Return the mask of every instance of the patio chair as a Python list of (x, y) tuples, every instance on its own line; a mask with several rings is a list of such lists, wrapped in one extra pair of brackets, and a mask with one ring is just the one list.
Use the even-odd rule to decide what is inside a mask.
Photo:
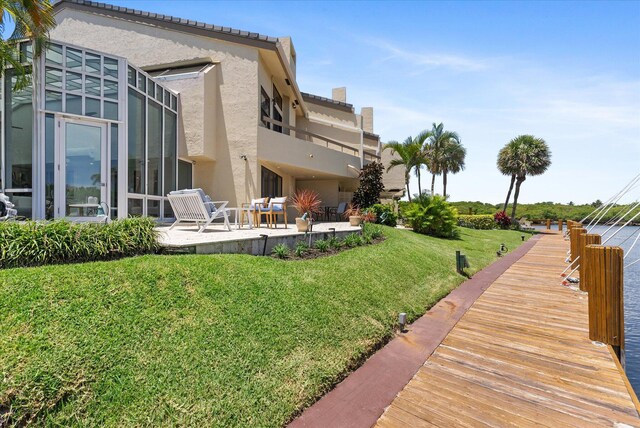
[[(266, 207), (269, 199), (268, 197), (259, 198), (253, 199), (248, 203), (243, 203), (242, 206), (244, 208), (248, 208), (250, 213), (253, 217), (253, 223), (255, 227), (260, 227), (260, 217), (259, 213), (262, 208)], [(244, 220), (245, 212), (243, 211), (241, 215), (241, 225), (244, 225)]]
[[(285, 228), (287, 228), (287, 197), (276, 197), (270, 199), (267, 207), (261, 208), (258, 218), (265, 214), (266, 218), (268, 227), (271, 228), (273, 224), (277, 227), (277, 215), (284, 215), (284, 220)], [(258, 219), (258, 224), (260, 221)]]
[(231, 227), (228, 218), (228, 210), (225, 208), (229, 201), (213, 201), (200, 189), (189, 189), (170, 192), (167, 196), (174, 213), (176, 220), (169, 229), (170, 230), (180, 223), (189, 222), (195, 222), (199, 228), (198, 233), (204, 231), (206, 227), (218, 218), (223, 218), (225, 227), (231, 232)]
[(342, 218), (347, 208), (347, 203), (345, 202), (340, 202), (337, 208), (333, 208), (329, 210), (329, 212), (327, 220), (333, 216), (334, 218), (335, 216), (335, 221), (339, 221), (340, 218)]

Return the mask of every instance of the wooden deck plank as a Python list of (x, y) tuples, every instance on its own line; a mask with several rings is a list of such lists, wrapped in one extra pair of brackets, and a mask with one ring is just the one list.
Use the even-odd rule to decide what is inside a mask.
[(592, 343), (588, 337), (588, 301), (586, 295), (562, 286), (559, 274), (566, 266), (565, 260), (568, 244), (560, 235), (546, 235), (536, 243), (530, 251), (500, 276), (470, 308), (379, 419), (377, 427), (417, 426), (613, 426), (618, 423), (640, 428), (640, 417), (622, 374), (607, 347)]

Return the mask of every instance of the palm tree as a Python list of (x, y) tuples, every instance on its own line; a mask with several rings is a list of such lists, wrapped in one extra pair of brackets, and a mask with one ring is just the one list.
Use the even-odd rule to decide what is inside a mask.
[(1, 15), (0, 20), (0, 34), (5, 32), (8, 21), (13, 21), (14, 27), (12, 34), (6, 39), (0, 39), (0, 75), (2, 75), (7, 64), (13, 68), (16, 78), (15, 89), (19, 90), (28, 86), (30, 82), (30, 71), (25, 67), (24, 58), (20, 58), (16, 50), (17, 46), (15, 42), (21, 39), (31, 39), (33, 44), (33, 57), (37, 58), (42, 52), (48, 42), (49, 32), (55, 25), (52, 6), (49, 0), (0, 0)]
[(442, 149), (445, 144), (451, 141), (460, 142), (458, 134), (451, 131), (445, 131), (442, 123), (439, 124), (433, 123), (432, 128), (428, 133), (423, 150), (428, 160), (427, 168), (432, 175), (431, 190), (431, 194), (434, 195), (435, 189), (435, 177), (442, 173)]
[(509, 142), (500, 152), (498, 158), (498, 169), (505, 175), (511, 175), (511, 183), (505, 206), (505, 210), (509, 200), (510, 194), (515, 182), (515, 189), (511, 217), (515, 220), (517, 203), (522, 183), (526, 180), (527, 175), (532, 176), (539, 175), (545, 172), (551, 164), (551, 153), (548, 146), (544, 140), (530, 135), (520, 135)]
[[(413, 137), (409, 137), (402, 143), (395, 141), (391, 141), (386, 144), (383, 149), (384, 150), (390, 149), (392, 155), (396, 154), (400, 157), (391, 160), (387, 169), (388, 171), (397, 166), (404, 166), (405, 170), (405, 183), (409, 200), (411, 202), (411, 196), (409, 187), (410, 173), (413, 168), (420, 165), (422, 153), (421, 152), (421, 145), (415, 144)], [(419, 178), (419, 170), (415, 173)]]
[(444, 144), (441, 151), (441, 170), (443, 177), (443, 197), (447, 199), (447, 173), (455, 174), (465, 169), (465, 164), (466, 150), (462, 144), (458, 141), (451, 139)]

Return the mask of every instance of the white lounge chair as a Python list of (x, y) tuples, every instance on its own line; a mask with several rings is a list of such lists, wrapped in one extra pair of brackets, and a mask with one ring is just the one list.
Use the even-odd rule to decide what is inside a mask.
[(169, 229), (170, 230), (178, 224), (186, 222), (196, 223), (199, 228), (198, 233), (200, 233), (215, 220), (219, 218), (223, 218), (225, 227), (231, 232), (231, 227), (228, 218), (228, 210), (225, 208), (229, 201), (211, 201), (209, 197), (200, 189), (190, 189), (170, 192), (167, 196), (174, 213), (176, 220)]

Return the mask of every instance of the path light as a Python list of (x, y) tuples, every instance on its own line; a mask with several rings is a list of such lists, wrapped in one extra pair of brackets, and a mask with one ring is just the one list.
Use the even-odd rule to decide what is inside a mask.
[(406, 320), (406, 313), (400, 313), (399, 316), (399, 320), (400, 330), (401, 332), (405, 332)]
[(525, 235), (521, 235), (521, 239), (524, 243), (525, 237)]
[(260, 234), (259, 236), (263, 238), (264, 238), (264, 242), (262, 255), (264, 256), (266, 255), (266, 251), (268, 236), (267, 234)]
[(328, 230), (332, 232), (332, 237), (335, 238), (336, 229), (334, 228), (329, 228)]

